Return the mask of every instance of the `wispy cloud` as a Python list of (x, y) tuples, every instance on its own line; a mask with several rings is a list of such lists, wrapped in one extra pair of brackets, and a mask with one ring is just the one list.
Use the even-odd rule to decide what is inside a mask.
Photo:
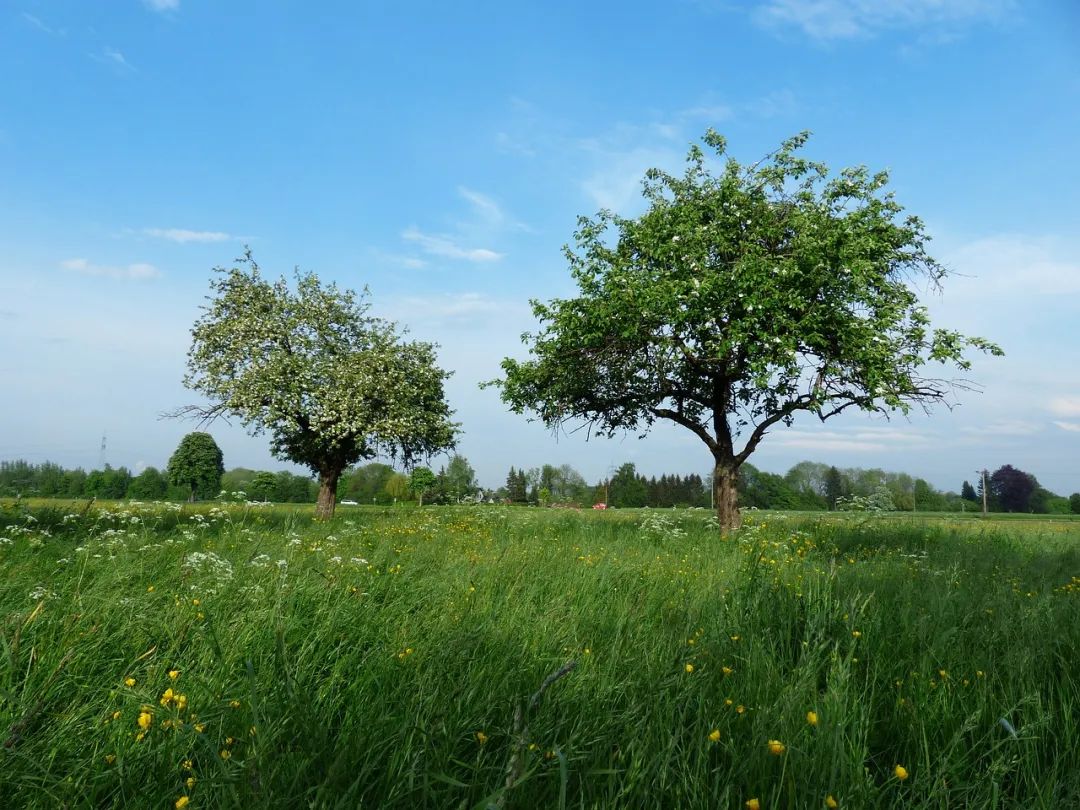
[[(1060, 240), (1016, 234), (1006, 234), (975, 240), (949, 253), (945, 258), (947, 266), (970, 278), (959, 277), (950, 282), (950, 290), (955, 286), (965, 295), (998, 298), (1006, 294), (1021, 292), (1027, 295), (1047, 295), (1056, 297), (1080, 293), (1080, 263), (1072, 246), (1062, 244)], [(1016, 303), (1010, 299), (1009, 307)]]
[(148, 8), (156, 12), (165, 13), (178, 10), (180, 6), (180, 0), (143, 0), (143, 4)]
[(962, 427), (961, 431), (966, 434), (981, 437), (1022, 437), (1034, 435), (1043, 429), (1043, 425), (1036, 422), (1024, 420), (1000, 420), (984, 425)]
[(1051, 399), (1048, 405), (1050, 411), (1056, 415), (1064, 417), (1080, 417), (1080, 396), (1060, 396)]
[(142, 234), (179, 243), (212, 243), (228, 241), (237, 238), (228, 233), (216, 231), (202, 231), (174, 228), (144, 228)]
[(458, 194), (470, 204), (474, 217), (478, 220), (481, 228), (491, 231), (521, 231), (532, 232), (529, 226), (517, 220), (505, 211), (503, 207), (493, 198), (478, 191), (462, 186), (458, 186)]
[(120, 71), (127, 72), (135, 72), (136, 68), (126, 59), (122, 52), (106, 45), (99, 53), (91, 54), (92, 58), (98, 61), (111, 66)]
[(148, 263), (135, 263), (124, 266), (111, 266), (94, 264), (83, 258), (73, 258), (61, 262), (60, 265), (63, 269), (89, 276), (109, 278), (117, 280), (142, 281), (160, 277), (162, 274), (160, 270)]
[(55, 36), (66, 36), (66, 29), (55, 29), (48, 25), (39, 18), (24, 11), (21, 15), (26, 22), (35, 28), (45, 33)]
[(449, 293), (424, 297), (413, 296), (401, 298), (394, 302), (394, 310), (407, 314), (410, 319), (416, 321), (459, 319), (470, 319), (485, 314), (499, 312), (506, 307), (485, 294), (477, 292)]
[(416, 226), (411, 226), (401, 233), (402, 238), (419, 246), (421, 250), (431, 255), (479, 263), (492, 262), (503, 258), (504, 254), (485, 248), (472, 248), (464, 247), (456, 242), (454, 238), (443, 234), (428, 234), (421, 232)]
[(1015, 0), (770, 0), (752, 11), (752, 18), (761, 26), (774, 29), (793, 28), (816, 40), (830, 41), (870, 37), (889, 29), (935, 28), (948, 27), (985, 21), (1001, 21), (1017, 8)]
[(1075, 432), (1080, 433), (1080, 423), (1076, 422), (1060, 421), (1055, 421), (1052, 423), (1061, 429), (1070, 432)]

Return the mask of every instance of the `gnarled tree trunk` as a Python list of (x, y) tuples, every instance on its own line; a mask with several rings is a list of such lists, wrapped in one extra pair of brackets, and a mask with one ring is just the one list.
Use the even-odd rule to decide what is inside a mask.
[(316, 520), (324, 521), (333, 518), (336, 505), (336, 491), (339, 479), (342, 472), (342, 468), (325, 468), (320, 471), (319, 484), (319, 490), (315, 514)]
[(738, 495), (737, 491), (738, 467), (733, 460), (718, 458), (715, 462), (713, 474), (713, 502), (718, 522), (722, 530), (737, 529), (741, 524), (741, 517), (738, 507)]

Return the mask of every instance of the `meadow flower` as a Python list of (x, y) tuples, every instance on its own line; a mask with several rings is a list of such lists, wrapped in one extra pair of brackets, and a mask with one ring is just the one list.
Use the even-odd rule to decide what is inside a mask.
[(477, 731), (475, 736), (480, 745), (484, 745), (489, 740), (488, 735), (481, 731)]
[(149, 729), (152, 724), (153, 718), (152, 713), (143, 710), (139, 715), (137, 720), (138, 726), (144, 730)]
[(756, 798), (751, 798), (745, 802), (745, 807), (749, 810), (760, 810), (760, 801)]
[(853, 638), (857, 639), (861, 637), (862, 633), (858, 630), (853, 630), (852, 633)]
[(136, 684), (136, 679), (132, 677), (127, 677), (124, 681), (125, 686), (130, 687), (134, 687)]
[(116, 758), (115, 754), (107, 754), (104, 758), (106, 764), (111, 765), (115, 762)]
[(816, 712), (811, 710), (807, 712), (806, 717), (807, 722), (812, 726), (816, 726), (818, 723), (818, 716)]
[(235, 709), (240, 707), (241, 705), (240, 701), (235, 699), (230, 701), (230, 707)]
[(163, 706), (167, 706), (173, 700), (174, 696), (173, 690), (168, 687), (162, 695), (159, 702)]
[(220, 757), (224, 760), (229, 760), (232, 756), (231, 752), (227, 749), (222, 749), (220, 752)]
[(693, 673), (694, 669), (694, 665), (693, 664), (689, 662), (685, 664), (685, 670), (687, 674)]
[(193, 789), (197, 779), (193, 776), (189, 776), (185, 781), (185, 785), (187, 788), (189, 790)]
[(897, 764), (894, 769), (894, 774), (898, 780), (902, 781), (906, 780), (909, 776), (908, 771), (901, 764)]
[(733, 668), (727, 666), (723, 666), (722, 671), (725, 676), (729, 676), (733, 674), (734, 670)]
[(775, 756), (779, 756), (785, 753), (786, 747), (780, 740), (768, 740), (768, 749), (770, 753)]
[(175, 801), (174, 806), (177, 810), (181, 810), (186, 807), (190, 801), (189, 797), (185, 795), (180, 797)]
[(830, 808), (830, 810), (836, 810), (839, 806), (837, 801), (831, 794), (826, 796), (825, 803), (827, 808)]
[(174, 669), (167, 672), (168, 676), (171, 680), (176, 680), (180, 674), (179, 670)]
[(715, 743), (720, 740), (721, 736), (719, 729), (713, 729), (708, 736), (709, 740)]

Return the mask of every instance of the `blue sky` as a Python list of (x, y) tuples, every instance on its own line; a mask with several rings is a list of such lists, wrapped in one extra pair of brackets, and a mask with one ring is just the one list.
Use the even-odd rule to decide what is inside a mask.
[[(899, 202), (928, 222), (936, 256), (957, 273), (928, 303), (941, 324), (991, 338), (1006, 348), (1006, 358), (978, 360), (971, 374), (984, 393), (960, 393), (960, 407), (886, 421), (859, 416), (818, 425), (808, 417), (767, 437), (751, 462), (779, 473), (800, 459), (908, 471), (953, 491), (978, 468), (1012, 463), (1061, 494), (1080, 490), (1080, 191), (1080, 5), (1000, 0), (683, 0), (667, 3), (219, 3), (202, 0), (117, 0), (104, 6), (72, 0), (8, 0), (0, 11), (0, 379), (0, 457), (95, 467), (103, 431), (112, 465), (163, 466), (190, 423), (157, 420), (158, 413), (193, 400), (181, 384), (189, 335), (214, 265), (229, 264), (248, 243), (268, 274), (288, 273), (296, 264), (347, 287), (370, 286), (375, 310), (442, 344), (441, 363), (455, 371), (448, 394), (465, 431), (460, 448), (488, 486), (503, 483), (508, 467), (570, 462), (592, 481), (627, 459), (647, 473), (706, 471), (710, 457), (698, 440), (674, 427), (611, 441), (557, 435), (506, 412), (495, 391), (478, 389), (506, 355), (524, 355), (518, 336), (533, 325), (527, 301), (573, 293), (562, 252), (579, 216), (606, 206), (627, 215), (640, 212), (639, 181), (649, 166), (678, 170), (688, 148), (710, 125), (727, 136), (734, 156), (752, 162), (798, 131), (814, 131), (806, 153), (835, 167), (860, 164), (889, 169)], [(262, 439), (223, 424), (212, 428), (230, 466), (281, 469)]]

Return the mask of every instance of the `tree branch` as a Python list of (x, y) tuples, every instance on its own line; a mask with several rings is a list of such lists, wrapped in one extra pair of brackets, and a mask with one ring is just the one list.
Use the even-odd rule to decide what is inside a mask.
[(701, 439), (714, 453), (718, 449), (718, 445), (716, 441), (708, 432), (705, 428), (698, 423), (675, 411), (667, 408), (650, 408), (648, 411), (658, 418), (665, 418), (685, 427), (690, 430)]

